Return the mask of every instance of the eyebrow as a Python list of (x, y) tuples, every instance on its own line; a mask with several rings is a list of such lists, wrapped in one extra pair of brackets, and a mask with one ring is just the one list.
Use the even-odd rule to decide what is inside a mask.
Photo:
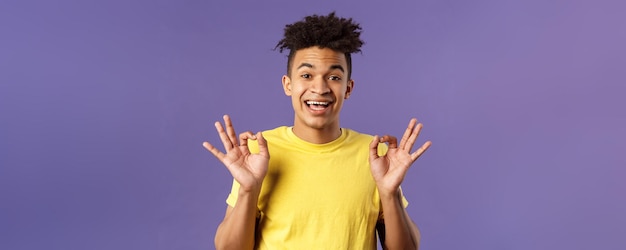
[(341, 65), (335, 64), (337, 65), (333, 65), (329, 68), (332, 69), (337, 69), (341, 71), (341, 72), (345, 72), (343, 67)]
[[(340, 65), (339, 64), (335, 64), (330, 66), (330, 69), (337, 69), (341, 71), (341, 72), (345, 72), (344, 68)], [(296, 69), (299, 69), (303, 67), (314, 68), (314, 66), (312, 64), (308, 63), (303, 63)]]

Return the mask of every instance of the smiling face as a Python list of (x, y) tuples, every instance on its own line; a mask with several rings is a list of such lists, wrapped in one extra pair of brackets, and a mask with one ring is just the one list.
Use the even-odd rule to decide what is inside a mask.
[(328, 142), (336, 138), (341, 134), (339, 124), (339, 116), (344, 100), (348, 98), (353, 88), (353, 81), (348, 78), (348, 67), (344, 54), (327, 48), (310, 47), (296, 51), (291, 64), (290, 76), (283, 76), (282, 81), (285, 94), (291, 97), (295, 115), (293, 132), (301, 138), (311, 142), (318, 143)]

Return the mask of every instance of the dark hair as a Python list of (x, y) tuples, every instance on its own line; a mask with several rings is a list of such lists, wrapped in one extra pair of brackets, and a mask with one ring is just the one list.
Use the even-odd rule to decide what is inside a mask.
[(290, 76), (292, 61), (296, 51), (302, 49), (317, 46), (321, 48), (328, 48), (343, 53), (346, 58), (348, 70), (348, 80), (352, 72), (351, 63), (351, 53), (360, 52), (360, 48), (364, 43), (360, 38), (361, 28), (358, 23), (353, 22), (352, 18), (347, 19), (334, 16), (336, 12), (332, 12), (326, 16), (311, 15), (306, 17), (301, 21), (286, 25), (284, 31), (284, 38), (279, 41), (275, 48), (282, 53), (285, 49), (289, 49), (287, 71)]

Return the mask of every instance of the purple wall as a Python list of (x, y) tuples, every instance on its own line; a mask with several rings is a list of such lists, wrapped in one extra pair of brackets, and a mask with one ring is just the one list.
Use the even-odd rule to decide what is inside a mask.
[[(403, 186), (411, 204), (408, 210), (423, 232), (423, 249), (626, 249), (626, 157), (626, 100), (626, 31), (625, 4), (620, 1), (427, 1), (370, 5), (358, 1), (294, 2), (151, 1), (30, 1), (2, 0), (0, 8), (0, 249), (211, 249), (215, 229), (222, 218), (231, 181), (228, 171), (201, 146), (201, 141), (219, 142), (212, 123), (228, 112), (239, 131), (268, 129), (293, 122), (290, 100), (281, 93), (280, 78), (285, 70), (285, 55), (271, 50), (282, 35), (282, 27), (311, 13), (325, 14), (332, 10), (363, 23), (365, 44), (362, 55), (354, 56), (355, 91), (343, 110), (342, 125), (367, 133), (400, 134), (411, 116), (425, 123), (422, 140), (433, 140), (433, 146), (410, 170)], [(368, 122), (374, 115), (380, 122)]]

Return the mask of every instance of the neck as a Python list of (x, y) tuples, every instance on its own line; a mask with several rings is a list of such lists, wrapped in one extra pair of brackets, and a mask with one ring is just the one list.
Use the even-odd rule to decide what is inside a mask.
[(338, 124), (335, 126), (330, 126), (332, 127), (318, 129), (305, 126), (298, 126), (298, 124), (294, 124), (293, 131), (296, 136), (301, 139), (308, 142), (316, 144), (321, 144), (328, 143), (340, 137), (342, 132)]

